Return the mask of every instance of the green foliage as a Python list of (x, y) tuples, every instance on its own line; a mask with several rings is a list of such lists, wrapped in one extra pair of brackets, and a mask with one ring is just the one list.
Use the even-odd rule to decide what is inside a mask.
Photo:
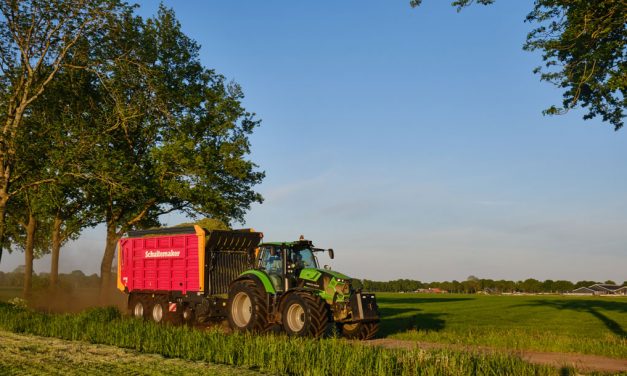
[(203, 218), (193, 222), (188, 222), (175, 225), (174, 227), (185, 227), (190, 226), (197, 225), (204, 229), (208, 231), (215, 230), (230, 230), (230, 227), (223, 222), (217, 219), (213, 218)]
[[(70, 292), (75, 289), (80, 288), (92, 288), (97, 287), (99, 283), (99, 279), (98, 275), (94, 274), (87, 276), (78, 270), (71, 273), (63, 273), (59, 274), (59, 290)], [(5, 272), (0, 271), (0, 287), (22, 287), (24, 282), (24, 270), (17, 270), (19, 271)], [(46, 291), (50, 287), (47, 273), (42, 273), (38, 274), (33, 274), (32, 279), (34, 290)]]
[[(544, 64), (534, 70), (542, 80), (552, 83), (563, 90), (562, 106), (550, 106), (543, 114), (561, 114), (579, 106), (588, 110), (583, 119), (591, 119), (598, 116), (618, 130), (624, 125), (625, 109), (627, 105), (627, 30), (627, 7), (624, 0), (535, 0), (533, 8), (525, 20), (538, 25), (528, 34), (524, 49), (528, 51), (541, 51)], [(458, 0), (451, 3), (459, 10), (474, 3), (486, 5), (492, 4), (494, 0)], [(410, 0), (411, 7), (419, 6), (423, 0)]]
[(318, 340), (291, 338), (280, 336), (255, 336), (238, 334), (226, 335), (217, 331), (203, 331), (182, 327), (161, 326), (132, 319), (119, 319), (108, 313), (104, 314), (105, 321), (93, 311), (87, 314), (75, 315), (53, 315), (13, 309), (5, 304), (0, 304), (0, 328), (15, 332), (112, 345), (148, 353), (160, 354), (167, 357), (195, 360), (254, 368), (267, 373), (283, 375), (434, 375), (438, 374), (457, 375), (507, 374), (512, 375), (559, 375), (558, 370), (547, 366), (531, 365), (514, 356), (502, 354), (483, 354), (445, 350), (432, 351), (396, 349), (390, 349), (355, 344), (338, 339)]

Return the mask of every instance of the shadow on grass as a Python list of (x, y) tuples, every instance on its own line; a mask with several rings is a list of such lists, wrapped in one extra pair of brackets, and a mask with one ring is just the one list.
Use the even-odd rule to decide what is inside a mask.
[(416, 297), (406, 296), (400, 297), (377, 297), (381, 318), (381, 324), (379, 332), (379, 336), (384, 337), (397, 333), (405, 332), (409, 330), (432, 331), (439, 331), (444, 329), (446, 323), (444, 319), (445, 313), (424, 313), (418, 306), (422, 304), (437, 303), (446, 303), (458, 301), (471, 300), (471, 298), (421, 297)]
[(592, 300), (537, 300), (521, 306), (547, 306), (562, 310), (571, 310), (581, 312), (587, 312), (602, 322), (608, 330), (622, 338), (627, 339), (627, 332), (622, 328), (620, 324), (603, 314), (599, 309), (603, 310), (620, 312), (621, 313), (627, 313), (627, 302)]

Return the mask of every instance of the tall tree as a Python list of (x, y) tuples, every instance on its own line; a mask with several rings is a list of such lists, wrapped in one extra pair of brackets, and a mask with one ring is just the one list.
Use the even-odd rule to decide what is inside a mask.
[[(17, 161), (16, 148), (16, 135), (23, 126), (24, 117), (28, 115), (28, 109), (41, 95), (63, 67), (66, 58), (76, 44), (84, 35), (102, 28), (108, 16), (118, 10), (121, 6), (118, 0), (0, 0), (0, 7), (0, 122), (2, 129), (0, 136), (0, 240), (4, 235), (6, 206), (13, 193), (11, 186), (20, 176), (14, 175), (14, 168)], [(31, 185), (39, 185), (41, 181), (34, 181)], [(0, 260), (2, 255), (2, 248), (0, 248)]]
[(116, 27), (111, 27), (103, 35), (97, 53), (101, 56), (119, 56), (115, 59), (101, 58), (97, 71), (103, 93), (97, 116), (103, 130), (97, 136), (98, 142), (91, 151), (91, 171), (100, 176), (103, 183), (92, 186), (91, 197), (101, 204), (107, 230), (107, 237), (101, 266), (102, 296), (111, 282), (111, 268), (117, 242), (124, 233), (131, 229), (157, 225), (159, 215), (176, 210), (183, 211), (191, 215), (200, 214), (225, 220), (240, 219), (251, 203), (262, 198), (251, 189), (264, 175), (255, 171), (256, 166), (246, 158), (249, 152), (248, 136), (258, 124), (253, 115), (245, 111), (241, 105), (242, 92), (238, 85), (226, 83), (224, 77), (203, 67), (198, 58), (199, 46), (183, 33), (172, 11), (161, 7), (156, 18), (145, 20), (129, 12)]
[(41, 130), (37, 147), (39, 159), (45, 162), (36, 174), (41, 178), (49, 178), (50, 182), (39, 187), (42, 211), (50, 223), (51, 254), (50, 287), (55, 290), (58, 283), (59, 259), (61, 246), (69, 240), (77, 238), (85, 227), (94, 226), (102, 220), (102, 216), (95, 210), (96, 206), (88, 195), (85, 187), (95, 183), (84, 162), (89, 156), (98, 139), (92, 136), (98, 128), (92, 115), (97, 98), (97, 77), (88, 69), (82, 68), (89, 62), (89, 42), (80, 40), (66, 60), (66, 64), (75, 68), (60, 71), (56, 79), (33, 105), (28, 120), (40, 123), (33, 127)]
[[(542, 80), (552, 83), (563, 90), (563, 98), (561, 106), (554, 105), (544, 110), (545, 114), (563, 114), (579, 106), (587, 110), (583, 119), (591, 119), (598, 116), (618, 130), (624, 125), (625, 111), (627, 107), (627, 26), (627, 3), (623, 0), (535, 0), (533, 8), (526, 18), (527, 22), (537, 23), (537, 27), (528, 34), (524, 49), (530, 51), (541, 51), (544, 64), (534, 70)], [(459, 0), (451, 2), (459, 10), (474, 3), (486, 5), (494, 3), (495, 0)], [(411, 0), (410, 4), (414, 7), (420, 5), (423, 0)]]

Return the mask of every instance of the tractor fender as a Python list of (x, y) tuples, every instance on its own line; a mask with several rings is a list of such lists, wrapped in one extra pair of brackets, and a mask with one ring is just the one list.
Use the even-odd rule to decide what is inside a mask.
[(241, 274), (238, 278), (231, 282), (231, 285), (236, 282), (242, 280), (248, 279), (254, 281), (259, 289), (259, 290), (269, 294), (276, 294), (276, 291), (269, 278), (264, 272), (257, 270), (248, 270)]

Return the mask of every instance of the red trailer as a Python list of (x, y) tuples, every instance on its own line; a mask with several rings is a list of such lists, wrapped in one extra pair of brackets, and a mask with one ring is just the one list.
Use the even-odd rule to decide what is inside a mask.
[(194, 315), (201, 321), (214, 317), (225, 317), (229, 283), (254, 264), (256, 249), (263, 235), (250, 230), (227, 231), (223, 230), (208, 231), (198, 226), (136, 231), (131, 231), (118, 243), (118, 288), (129, 295), (128, 306), (131, 314), (138, 317), (151, 318), (157, 322), (164, 320), (177, 321), (182, 320), (192, 320)]

